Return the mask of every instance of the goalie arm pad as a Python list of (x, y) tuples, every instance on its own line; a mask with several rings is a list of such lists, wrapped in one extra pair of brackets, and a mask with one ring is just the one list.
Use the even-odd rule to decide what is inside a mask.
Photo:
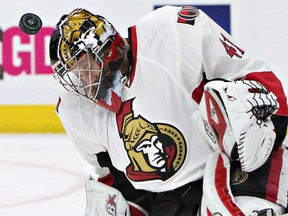
[(269, 93), (261, 84), (254, 81), (237, 81), (233, 82), (215, 81), (211, 81), (204, 86), (204, 94), (199, 105), (199, 112), (202, 118), (202, 122), (198, 121), (200, 125), (200, 129), (210, 137), (209, 142), (214, 149), (223, 151), (232, 159), (239, 159), (241, 163), (241, 167), (243, 171), (249, 172), (258, 168), (266, 161), (272, 150), (276, 135), (274, 131), (274, 126), (271, 120), (271, 115), (276, 112), (279, 106), (277, 102), (276, 97), (273, 93)]
[(86, 201), (85, 216), (109, 216), (113, 215), (122, 216), (146, 216), (148, 215), (146, 211), (136, 204), (128, 201), (124, 198), (120, 191), (114, 188), (95, 180), (90, 176), (86, 180), (85, 184), (86, 194)]

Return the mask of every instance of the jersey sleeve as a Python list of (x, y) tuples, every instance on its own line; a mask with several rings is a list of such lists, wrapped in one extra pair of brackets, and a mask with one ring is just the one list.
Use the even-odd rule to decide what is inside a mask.
[[(67, 126), (66, 127), (64, 126), (68, 136), (78, 151), (81, 156), (91, 165), (93, 170), (100, 178), (103, 177), (107, 176), (110, 172), (111, 171), (107, 168), (109, 167), (104, 167), (99, 164), (99, 161), (96, 153), (94, 154), (85, 152), (81, 146), (85, 146), (85, 143), (89, 143), (90, 141), (85, 139), (85, 137), (80, 137), (76, 135), (76, 134), (69, 130)], [(99, 154), (103, 152), (104, 152), (104, 148), (102, 152), (96, 152)]]
[(273, 92), (276, 97), (279, 104), (279, 109), (272, 118), (277, 136), (275, 146), (280, 147), (287, 133), (288, 113), (287, 98), (284, 92), (283, 86), (281, 82), (269, 66), (263, 61), (255, 58), (247, 53), (244, 48), (217, 24), (201, 10), (199, 10), (199, 17), (196, 18), (194, 25), (186, 33), (197, 36), (198, 40), (194, 44), (194, 48), (192, 47), (202, 63), (203, 73), (205, 76), (206, 82), (215, 79), (222, 79), (230, 81), (235, 80), (253, 80), (259, 82), (268, 89), (269, 92)]
[[(76, 149), (79, 153), (92, 167), (94, 171), (99, 177), (103, 177), (109, 174), (109, 169), (105, 167), (101, 167), (99, 163), (96, 155), (101, 152), (106, 152), (106, 149), (96, 141), (97, 139), (93, 137), (93, 128), (91, 125), (83, 124), (83, 122), (87, 122), (80, 113), (81, 112), (78, 100), (77, 102), (78, 96), (73, 96), (70, 92), (66, 92), (62, 91), (60, 95), (56, 110), (56, 111), (67, 134), (69, 138), (72, 142)], [(78, 109), (74, 107), (79, 107)]]
[(276, 114), (281, 115), (288, 116), (287, 100), (281, 82), (266, 63), (249, 55), (241, 45), (237, 42), (217, 24), (203, 12), (201, 10), (201, 22), (195, 24), (201, 33), (202, 42), (201, 53), (204, 71), (208, 80), (216, 79), (220, 78), (228, 80), (244, 79), (257, 81), (264, 85), (267, 89), (275, 94), (280, 105), (280, 109)]
[(198, 32), (194, 34), (200, 34), (201, 45), (198, 50), (198, 54), (203, 62), (203, 69), (205, 73), (208, 80), (219, 78), (230, 80), (238, 79), (244, 76), (249, 73), (253, 72), (257, 72), (270, 71), (270, 68), (262, 61), (255, 59), (248, 55), (243, 47), (236, 41), (214, 21), (202, 11), (199, 9), (199, 18), (196, 19), (194, 31)]
[(282, 143), (286, 136), (287, 131), (288, 115), (287, 97), (284, 92), (283, 86), (281, 82), (272, 70), (262, 61), (254, 58), (245, 52), (245, 50), (228, 34), (206, 15), (202, 11), (203, 21), (203, 28), (207, 28), (207, 34), (202, 29), (203, 40), (202, 47), (203, 65), (204, 71), (208, 80), (220, 78), (228, 80), (234, 80), (241, 79), (258, 81), (264, 86), (266, 87), (269, 92), (273, 92), (276, 97), (279, 104), (279, 110), (271, 117), (275, 128), (276, 138), (274, 146), (277, 148), (282, 145)]

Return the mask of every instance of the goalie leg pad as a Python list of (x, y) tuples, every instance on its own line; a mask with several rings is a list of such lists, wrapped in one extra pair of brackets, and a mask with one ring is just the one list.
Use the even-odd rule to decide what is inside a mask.
[(236, 203), (232, 194), (230, 187), (230, 162), (228, 157), (223, 153), (210, 153), (205, 169), (203, 184), (203, 196), (201, 210), (201, 215), (217, 215), (217, 213), (220, 215), (234, 215), (243, 216), (245, 215)]
[[(243, 215), (252, 216), (257, 216), (256, 211), (260, 211), (264, 209), (272, 209), (275, 213), (280, 214), (284, 214), (284, 207), (280, 205), (279, 201), (271, 202), (271, 200), (267, 199), (250, 196), (240, 196), (234, 197), (231, 191), (230, 183), (230, 175), (231, 165), (229, 160), (227, 156), (223, 153), (212, 153), (209, 157), (205, 169), (203, 185), (203, 196), (201, 206), (201, 216), (212, 215), (230, 215), (245, 216)], [(252, 190), (246, 194), (253, 194), (254, 188), (250, 188)], [(285, 190), (281, 192), (287, 191), (287, 186)], [(262, 175), (258, 175), (258, 177)]]
[[(288, 171), (287, 167), (288, 163), (287, 150), (284, 148), (280, 148), (277, 150), (273, 151), (268, 159), (261, 167), (254, 171), (249, 173), (241, 171), (240, 166), (238, 162), (231, 162), (231, 167), (230, 171), (231, 179), (231, 189), (233, 194), (236, 198), (239, 197), (250, 197), (251, 201), (256, 200), (258, 197), (265, 205), (262, 205), (263, 208), (273, 208), (275, 212), (278, 212), (277, 207), (279, 209), (287, 207), (288, 178)], [(240, 203), (246, 203), (248, 205), (247, 199)], [(257, 204), (256, 206), (262, 207)]]

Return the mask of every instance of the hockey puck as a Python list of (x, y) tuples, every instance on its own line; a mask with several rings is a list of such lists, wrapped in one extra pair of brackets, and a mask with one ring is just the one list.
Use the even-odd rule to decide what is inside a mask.
[(21, 30), (27, 34), (32, 35), (38, 33), (42, 26), (42, 22), (40, 18), (36, 15), (32, 13), (25, 13), (21, 18), (19, 22), (19, 26)]

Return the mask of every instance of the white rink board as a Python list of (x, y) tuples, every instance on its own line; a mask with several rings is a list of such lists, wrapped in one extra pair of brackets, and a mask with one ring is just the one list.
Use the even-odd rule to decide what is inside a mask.
[[(124, 0), (120, 1), (116, 0), (103, 1), (91, 0), (67, 0), (63, 1), (55, 0), (0, 0), (0, 6), (2, 9), (0, 15), (0, 27), (3, 32), (10, 30), (18, 26), (19, 19), (25, 13), (30, 12), (38, 14), (42, 19), (44, 28), (52, 29), (62, 15), (69, 12), (77, 7), (82, 7), (95, 13), (101, 14), (111, 21), (118, 30), (123, 36), (127, 36), (127, 27), (135, 24), (140, 17), (153, 10), (154, 5), (164, 4), (193, 5), (199, 4), (204, 5), (227, 4), (231, 6), (231, 27), (233, 36), (245, 50), (258, 58), (265, 60), (272, 68), (282, 82), (286, 93), (288, 92), (287, 86), (288, 80), (288, 44), (287, 40), (288, 36), (288, 21), (287, 17), (288, 5), (288, 0), (280, 0), (276, 1), (268, 0), (263, 1), (257, 0), (244, 0), (238, 1), (228, 0), (224, 1), (210, 0), (179, 1), (163, 0), (159, 1), (145, 0), (146, 1)], [(32, 36), (28, 43), (21, 42), (20, 38), (16, 36), (11, 40), (12, 46), (9, 60), (15, 69), (23, 64), (20, 53), (26, 55), (28, 62), (25, 67), (30, 66), (30, 73), (13, 71), (6, 61), (4, 64), (10, 72), (4, 74), (4, 79), (0, 81), (0, 104), (54, 104), (57, 102), (59, 86), (50, 74), (39, 74), (41, 68), (45, 68), (49, 67), (49, 52), (48, 50), (49, 38), (46, 34), (42, 41), (43, 45), (39, 44), (35, 47), (35, 41)], [(0, 63), (3, 63), (3, 49), (3, 44), (0, 44)], [(37, 66), (35, 56), (43, 58)], [(10, 73), (17, 73), (12, 76)], [(5, 46), (7, 50), (7, 42)]]

